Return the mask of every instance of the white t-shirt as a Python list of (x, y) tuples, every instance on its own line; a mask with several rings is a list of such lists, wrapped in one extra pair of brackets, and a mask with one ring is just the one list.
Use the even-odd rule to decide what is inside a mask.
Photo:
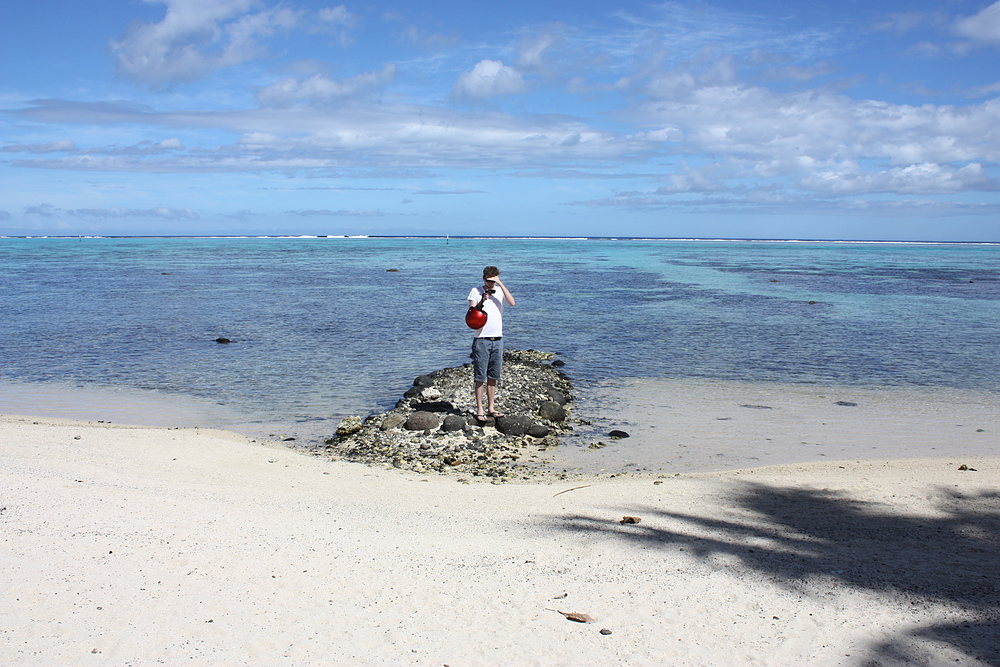
[[(487, 322), (485, 326), (475, 331), (475, 337), (502, 337), (502, 318), (505, 300), (501, 289), (497, 288), (496, 293), (489, 296), (483, 305), (483, 309), (488, 317)], [(472, 289), (468, 296), (468, 301), (478, 304), (483, 295), (485, 288), (481, 285)]]

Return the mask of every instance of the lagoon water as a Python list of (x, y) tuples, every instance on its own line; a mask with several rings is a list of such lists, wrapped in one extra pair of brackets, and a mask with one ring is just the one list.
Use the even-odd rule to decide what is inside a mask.
[[(467, 362), (471, 336), (463, 321), (466, 295), (486, 263), (499, 266), (518, 303), (505, 317), (506, 346), (557, 352), (583, 401), (607, 400), (607, 386), (626, 381), (698, 380), (795, 386), (964, 390), (1000, 394), (1000, 245), (666, 240), (439, 238), (320, 238), (0, 238), (0, 412), (96, 418), (102, 413), (123, 420), (233, 428), (250, 434), (289, 433), (305, 442), (330, 433), (341, 416), (388, 410), (418, 374)], [(73, 401), (72, 394), (81, 387), (106, 399)], [(214, 341), (221, 336), (237, 341), (224, 346)]]

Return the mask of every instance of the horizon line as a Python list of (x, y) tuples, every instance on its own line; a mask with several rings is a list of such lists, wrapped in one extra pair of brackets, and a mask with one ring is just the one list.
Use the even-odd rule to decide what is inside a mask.
[(227, 234), (175, 235), (152, 234), (148, 235), (45, 235), (0, 235), (0, 240), (14, 239), (27, 240), (47, 239), (66, 240), (133, 239), (341, 239), (349, 240), (366, 239), (423, 239), (524, 240), (603, 241), (663, 241), (686, 242), (761, 242), (784, 243), (828, 243), (861, 244), (1000, 245), (1000, 241), (970, 241), (874, 239), (791, 238), (731, 237), (666, 237), (644, 236), (599, 236), (475, 235), (430, 234), (426, 235), (406, 234), (362, 234), (356, 235), (324, 234)]

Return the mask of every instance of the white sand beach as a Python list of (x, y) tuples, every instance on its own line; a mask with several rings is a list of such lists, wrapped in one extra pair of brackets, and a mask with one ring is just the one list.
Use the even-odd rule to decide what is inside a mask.
[[(718, 473), (623, 477), (500, 485), (326, 460), (222, 431), (135, 427), (44, 418), (0, 417), (0, 567), (4, 583), (0, 606), (0, 663), (7, 665), (718, 665), (1000, 665), (1000, 457), (983, 455), (813, 462)], [(587, 614), (593, 622), (576, 623), (558, 612)]]

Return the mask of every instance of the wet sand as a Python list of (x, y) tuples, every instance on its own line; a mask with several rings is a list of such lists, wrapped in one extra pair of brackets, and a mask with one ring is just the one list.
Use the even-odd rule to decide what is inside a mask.
[[(632, 379), (582, 390), (577, 413), (596, 416), (593, 426), (578, 428), (578, 437), (566, 438), (554, 465), (588, 473), (644, 470), (654, 472), (708, 472), (789, 463), (847, 459), (855, 460), (912, 457), (1000, 455), (1000, 394), (948, 389), (839, 387), (745, 383), (732, 381)], [(630, 438), (614, 441), (607, 436), (612, 429), (626, 431)], [(593, 443), (605, 443), (603, 448), (591, 449)]]

